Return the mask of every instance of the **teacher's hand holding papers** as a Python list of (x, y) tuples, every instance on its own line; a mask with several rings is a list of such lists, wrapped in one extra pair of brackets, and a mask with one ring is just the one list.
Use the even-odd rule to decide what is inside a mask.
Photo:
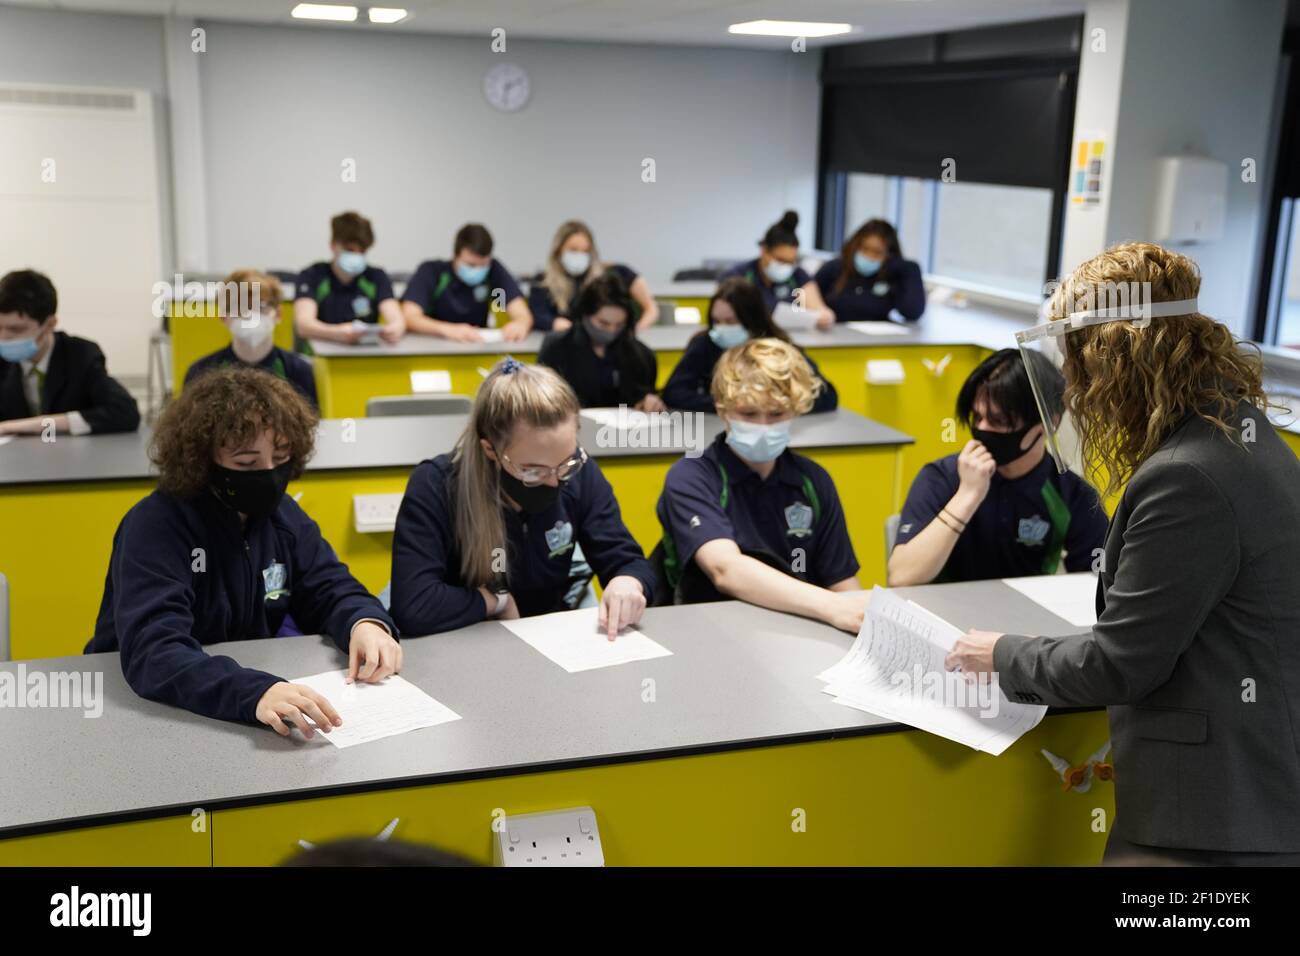
[(993, 649), (998, 639), (1004, 635), (1000, 633), (971, 629), (956, 641), (951, 652), (945, 658), (945, 668), (968, 674), (980, 675), (993, 673)]

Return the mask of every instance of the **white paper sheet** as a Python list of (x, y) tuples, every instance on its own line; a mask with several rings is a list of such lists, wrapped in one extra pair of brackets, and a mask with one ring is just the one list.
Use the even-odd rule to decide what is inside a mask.
[(583, 409), (580, 414), (584, 417), (601, 425), (623, 429), (634, 429), (647, 427), (651, 421), (648, 413), (634, 409), (611, 407), (606, 408), (591, 408)]
[(778, 302), (772, 316), (774, 322), (779, 328), (789, 331), (810, 330), (816, 328), (817, 314), (810, 310), (796, 309), (792, 304), (785, 302)]
[(604, 631), (598, 628), (598, 607), (592, 607), (500, 622), (518, 637), (570, 673), (667, 656), (671, 656), (671, 651), (646, 636), (635, 628), (625, 629), (611, 642)]
[(360, 341), (365, 344), (370, 344), (377, 343), (380, 338), (380, 327), (378, 324), (369, 322), (359, 319), (354, 319), (352, 323), (352, 328), (361, 333), (361, 337)]
[(864, 334), (874, 336), (907, 336), (910, 330), (906, 327), (889, 321), (851, 321), (842, 324), (846, 327)]
[(337, 747), (345, 748), (460, 719), (459, 715), (398, 675), (392, 675), (379, 684), (345, 683), (346, 670), (337, 670), (296, 679), (292, 683), (308, 686), (322, 695), (330, 702), (343, 720), (343, 725), (322, 736)]
[(0, 435), (0, 445), (6, 444), (14, 440), (18, 436), (12, 435)]
[(877, 586), (874, 590), (861, 632), (845, 657), (818, 677), (828, 684), (823, 690), (834, 697), (838, 703), (930, 732), (996, 756), (1041, 720), (1047, 708), (1008, 702), (994, 679), (980, 689), (944, 669), (944, 658), (962, 632), (924, 609)]
[(1097, 577), (1089, 572), (1046, 575), (1002, 579), (1003, 583), (1018, 591), (1055, 615), (1064, 619), (1073, 625), (1090, 628), (1096, 624), (1096, 599)]
[(487, 343), (498, 343), (503, 341), (503, 333), (502, 329), (496, 328), (480, 328), (479, 332), (482, 342)]

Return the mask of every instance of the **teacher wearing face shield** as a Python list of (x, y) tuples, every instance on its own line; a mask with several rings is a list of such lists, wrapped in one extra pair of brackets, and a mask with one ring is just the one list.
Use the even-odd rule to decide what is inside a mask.
[[(1300, 864), (1300, 485), (1300, 463), (1268, 422), (1259, 358), (1243, 350), (1226, 327), (1196, 311), (1200, 277), (1192, 260), (1146, 242), (1115, 246), (1084, 264), (1062, 283), (1048, 304), (1052, 322), (1018, 334), (1022, 347), (1053, 337), (1063, 355), (1066, 386), (1060, 408), (1035, 389), (1052, 456), (1064, 467), (1054, 428), (1064, 415), (1078, 435), (1081, 452), (1111, 493), (1124, 489), (1107, 533), (1097, 595), (1098, 620), (1090, 633), (1054, 638), (971, 631), (957, 642), (946, 664), (967, 673), (996, 673), (1006, 698), (1031, 704), (1107, 706), (1115, 757), (1116, 814), (1104, 856), (1108, 864)], [(1140, 291), (1142, 305), (1106, 308), (1117, 289)]]

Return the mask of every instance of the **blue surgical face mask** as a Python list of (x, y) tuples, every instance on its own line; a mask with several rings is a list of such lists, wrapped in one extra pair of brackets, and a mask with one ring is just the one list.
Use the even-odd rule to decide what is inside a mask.
[(471, 266), (464, 263), (456, 263), (455, 268), (456, 275), (468, 286), (477, 286), (483, 283), (487, 278), (491, 265)]
[(869, 258), (861, 252), (855, 252), (853, 259), (855, 270), (861, 275), (865, 277), (870, 277), (876, 274), (879, 270), (882, 264), (880, 261)]
[(337, 259), (337, 264), (340, 270), (346, 274), (353, 276), (360, 275), (366, 269), (366, 259), (364, 254), (359, 252), (344, 251), (339, 253)]
[(727, 419), (729, 427), (726, 442), (741, 458), (754, 463), (764, 463), (773, 461), (783, 453), (790, 441), (790, 420), (769, 425), (761, 425), (733, 419)]
[(14, 363), (18, 363), (33, 360), (39, 351), (38, 338), (39, 333), (30, 337), (5, 341), (0, 341), (0, 359)]
[(793, 275), (796, 268), (794, 264), (782, 262), (778, 260), (770, 260), (763, 270), (770, 281), (776, 284), (780, 284), (788, 281)]
[(561, 253), (560, 258), (561, 266), (567, 274), (573, 277), (579, 277), (585, 275), (591, 266), (591, 257), (589, 253), (569, 250)]
[(722, 325), (715, 325), (709, 329), (708, 334), (713, 343), (724, 351), (742, 344), (749, 339), (749, 334), (746, 328), (738, 323)]

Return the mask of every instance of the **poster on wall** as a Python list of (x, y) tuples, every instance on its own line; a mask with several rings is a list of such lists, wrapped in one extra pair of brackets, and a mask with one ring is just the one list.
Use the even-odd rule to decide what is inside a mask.
[(1106, 140), (1102, 133), (1085, 133), (1077, 139), (1074, 146), (1069, 184), (1071, 204), (1083, 208), (1087, 208), (1099, 205), (1103, 197), (1107, 159)]

